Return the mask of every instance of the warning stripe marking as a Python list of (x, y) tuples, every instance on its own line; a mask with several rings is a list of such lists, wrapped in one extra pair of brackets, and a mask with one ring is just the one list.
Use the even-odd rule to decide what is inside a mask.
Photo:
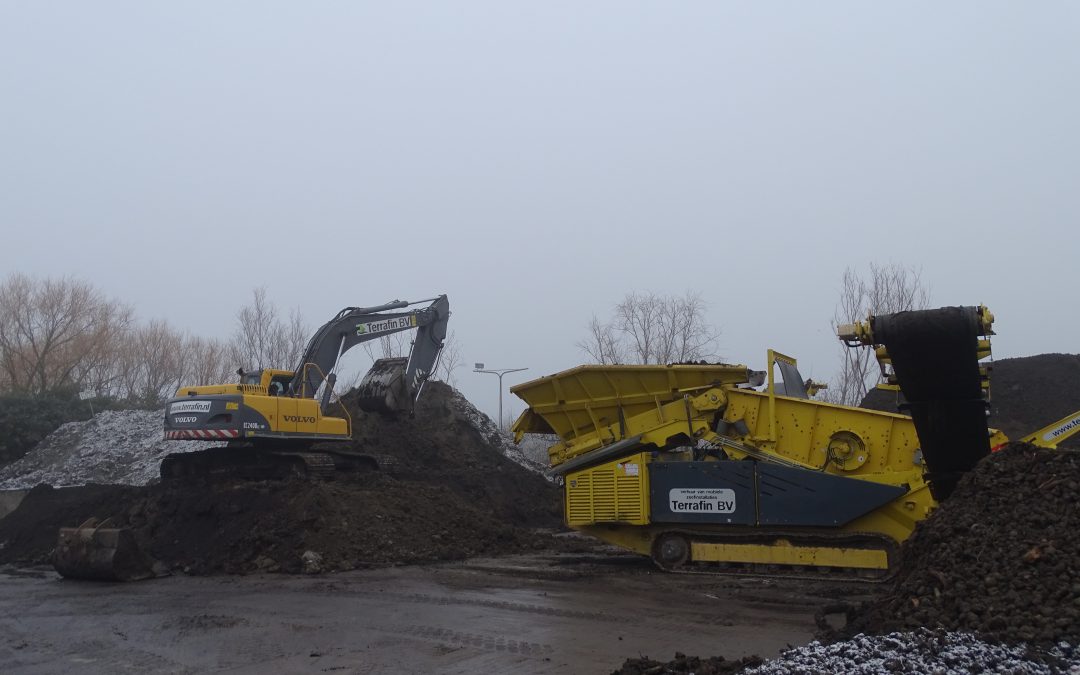
[(219, 430), (194, 429), (190, 430), (173, 430), (164, 432), (166, 440), (198, 440), (219, 439), (238, 438), (240, 434), (239, 430), (231, 429)]

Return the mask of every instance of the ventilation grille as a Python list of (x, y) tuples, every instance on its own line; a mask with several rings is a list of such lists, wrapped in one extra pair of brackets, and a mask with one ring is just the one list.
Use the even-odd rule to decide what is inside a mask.
[(644, 494), (646, 467), (640, 454), (631, 458), (605, 464), (570, 474), (566, 478), (566, 511), (568, 524), (574, 526), (616, 522), (640, 525), (647, 524), (647, 507)]

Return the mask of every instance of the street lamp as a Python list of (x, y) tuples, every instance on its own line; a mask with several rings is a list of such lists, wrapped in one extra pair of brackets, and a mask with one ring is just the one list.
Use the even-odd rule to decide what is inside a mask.
[(499, 399), (499, 415), (498, 426), (500, 430), (504, 430), (502, 399), (502, 376), (508, 373), (528, 370), (528, 368), (496, 369), (484, 369), (485, 363), (474, 363), (474, 372), (494, 374), (498, 375)]

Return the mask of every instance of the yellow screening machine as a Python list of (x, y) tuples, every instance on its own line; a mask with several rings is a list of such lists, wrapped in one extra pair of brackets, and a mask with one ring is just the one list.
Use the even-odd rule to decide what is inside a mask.
[(849, 344), (873, 345), (912, 406), (912, 416), (836, 405), (810, 399), (820, 386), (800, 378), (795, 359), (769, 350), (764, 373), (739, 365), (581, 366), (511, 388), (529, 406), (513, 426), (518, 440), (526, 433), (553, 434), (560, 438), (549, 450), (551, 472), (564, 480), (566, 524), (606, 542), (649, 556), (666, 570), (725, 567), (758, 571), (784, 566), (839, 568), (866, 576), (886, 575), (893, 564), (897, 547), (952, 489), (959, 477), (990, 451), (985, 416), (985, 372), (978, 360), (988, 355), (993, 316), (983, 307), (953, 307), (881, 316), (840, 329)]

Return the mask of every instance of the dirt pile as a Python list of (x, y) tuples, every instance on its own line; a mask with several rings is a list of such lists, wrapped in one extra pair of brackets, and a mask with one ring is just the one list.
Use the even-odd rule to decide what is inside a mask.
[(274, 571), (288, 572), (345, 570), (376, 564), (428, 562), (523, 551), (543, 544), (527, 527), (553, 524), (537, 511), (513, 525), (504, 520), (505, 511), (494, 505), (471, 502), (447, 486), (415, 481), (404, 481), (374, 473), (314, 484), (300, 480), (232, 483), (194, 489), (173, 485), (152, 486), (146, 498), (129, 509), (126, 517), (153, 556), (191, 573)]
[[(1009, 438), (1017, 440), (1042, 427), (1080, 409), (1080, 354), (1042, 354), (1033, 356), (998, 360), (993, 362), (990, 378), (991, 388), (989, 425), (1004, 431)], [(896, 413), (899, 400), (895, 392), (872, 389), (863, 400), (861, 407)], [(1059, 447), (1080, 449), (1080, 434), (1063, 443)]]
[(1030, 445), (1015, 443), (986, 458), (960, 482), (954, 495), (920, 525), (903, 547), (901, 564), (894, 586), (879, 600), (851, 614), (845, 633), (878, 633), (924, 627), (979, 633), (992, 641), (1052, 644), (1062, 641), (1080, 645), (1080, 510), (1075, 507), (1080, 488), (1080, 453), (1040, 450)]
[[(401, 479), (443, 486), (484, 510), (497, 513), (504, 521), (517, 525), (556, 524), (561, 521), (560, 491), (535, 471), (535, 465), (525, 466), (506, 456), (500, 435), (492, 443), (492, 435), (476, 424), (477, 411), (456, 391), (442, 382), (433, 381), (426, 384), (413, 417), (402, 415), (394, 416), (365, 412), (356, 407), (353, 398), (347, 395), (344, 400), (353, 421), (352, 451), (392, 457), (394, 461), (393, 473)], [(484, 417), (490, 428), (495, 428), (489, 418)]]
[(112, 515), (123, 517), (132, 505), (143, 498), (144, 490), (138, 487), (109, 485), (88, 485), (75, 488), (54, 488), (47, 485), (39, 485), (31, 490), (16, 509), (0, 520), (0, 564), (16, 562), (43, 564), (49, 562), (49, 555), (57, 540), (58, 530), (61, 526), (76, 527), (92, 516), (106, 517)]
[(380, 456), (392, 470), (341, 476), (329, 481), (250, 481), (222, 480), (160, 483), (141, 488), (121, 486), (88, 486), (62, 489), (36, 488), (0, 525), (0, 562), (44, 562), (55, 541), (57, 527), (77, 525), (90, 516), (111, 517), (119, 524), (133, 527), (142, 546), (164, 563), (195, 573), (269, 571), (330, 571), (372, 564), (434, 561), (521, 551), (543, 544), (532, 531), (561, 524), (560, 491), (540, 475), (507, 458), (472, 421), (458, 394), (443, 383), (429, 383), (413, 417), (370, 414), (350, 407), (356, 437), (350, 449)]

